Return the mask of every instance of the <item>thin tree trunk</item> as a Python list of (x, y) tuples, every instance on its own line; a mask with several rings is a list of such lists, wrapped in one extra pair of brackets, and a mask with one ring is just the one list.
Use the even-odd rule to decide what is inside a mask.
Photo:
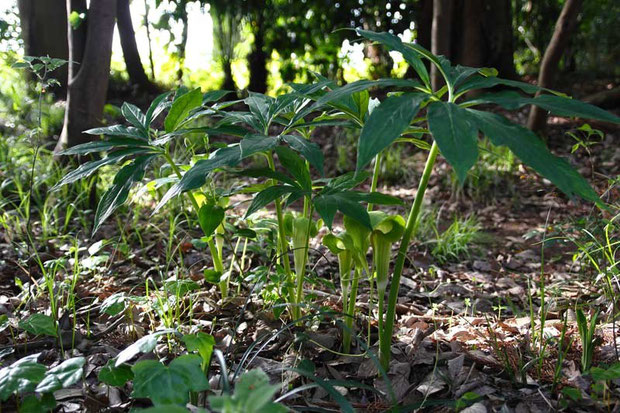
[[(452, 0), (433, 0), (433, 15), (431, 35), (432, 44), (431, 49), (432, 53), (436, 55), (443, 55), (450, 59), (451, 23), (451, 18)], [(431, 82), (434, 90), (441, 88), (444, 82), (434, 64), (431, 68)]]
[(183, 1), (178, 7), (182, 7), (180, 20), (182, 25), (181, 43), (179, 45), (178, 55), (179, 59), (179, 68), (177, 72), (177, 79), (179, 83), (182, 83), (184, 68), (184, 64), (186, 53), (186, 48), (188, 37), (188, 17), (187, 12), (186, 5)]
[[(67, 40), (67, 16), (65, 12), (65, 0), (48, 0), (44, 1), (32, 0), (18, 0), (18, 4), (22, 38), (24, 42), (25, 54), (29, 56), (48, 56), (68, 60), (69, 54)], [(68, 78), (68, 69), (65, 65), (53, 72), (51, 76), (61, 84), (60, 92), (65, 92)]]
[(131, 17), (129, 0), (117, 0), (117, 21), (120, 40), (127, 71), (129, 76), (130, 82), (145, 91), (153, 90), (153, 85), (149, 80), (142, 64), (137, 46)]
[[(100, 125), (106, 98), (109, 78), (112, 43), (116, 14), (116, 0), (91, 0), (87, 15), (88, 23), (88, 28), (82, 58), (75, 72), (71, 69), (71, 78), (69, 79), (67, 103), (63, 128), (61, 135), (56, 147), (56, 151), (90, 141), (92, 137), (83, 133), (83, 131)], [(82, 54), (81, 50), (73, 50), (77, 42), (71, 41), (71, 56), (77, 56)], [(73, 0), (67, 0), (67, 12), (71, 13)], [(70, 33), (69, 38), (73, 39)]]
[(268, 75), (266, 66), (267, 60), (267, 54), (264, 49), (264, 18), (261, 10), (258, 14), (258, 17), (255, 22), (256, 26), (254, 33), (254, 39), (253, 50), (248, 56), (250, 72), (250, 80), (248, 88), (251, 91), (261, 93), (265, 93), (267, 88), (267, 75)]
[(145, 13), (144, 16), (144, 25), (146, 29), (147, 38), (148, 42), (149, 54), (149, 60), (151, 71), (151, 80), (155, 81), (155, 76), (156, 78), (155, 71), (154, 62), (152, 50), (152, 44), (150, 28), (149, 12), (150, 8), (148, 2), (148, 0), (144, 0)]
[[(548, 88), (553, 87), (553, 84), (558, 65), (570, 38), (577, 24), (577, 19), (582, 6), (582, 0), (566, 0), (559, 17), (556, 23), (553, 35), (543, 57), (538, 78), (538, 86)], [(530, 112), (528, 120), (528, 127), (532, 130), (539, 132), (545, 130), (547, 119), (547, 111), (536, 106), (532, 106)]]

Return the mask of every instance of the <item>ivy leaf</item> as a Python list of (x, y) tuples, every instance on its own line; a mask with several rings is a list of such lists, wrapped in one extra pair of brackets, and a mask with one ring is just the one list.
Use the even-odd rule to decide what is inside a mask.
[(53, 318), (49, 316), (39, 313), (35, 313), (26, 319), (19, 321), (18, 326), (22, 329), (32, 334), (37, 335), (46, 335), (56, 337), (57, 335), (57, 330), (56, 325)]
[(171, 132), (177, 129), (184, 121), (192, 109), (199, 107), (202, 103), (202, 94), (200, 88), (196, 88), (175, 98), (164, 122), (164, 127), (166, 132)]
[(201, 206), (198, 216), (200, 225), (206, 237), (210, 237), (221, 223), (224, 219), (225, 215), (225, 211), (223, 208), (212, 203), (208, 203)]
[(98, 375), (98, 380), (110, 386), (122, 386), (130, 380), (133, 379), (133, 373), (129, 365), (123, 364), (117, 367), (113, 358), (103, 366)]
[(531, 167), (542, 176), (548, 179), (570, 198), (576, 195), (586, 200), (602, 205), (598, 195), (584, 178), (570, 166), (566, 160), (555, 156), (549, 151), (544, 143), (531, 131), (521, 126), (512, 123), (501, 115), (469, 109), (465, 109), (478, 128), (489, 138), (494, 145), (507, 147), (527, 165)]
[(37, 385), (45, 377), (46, 367), (36, 362), (40, 354), (35, 354), (24, 357), (11, 365), (0, 369), (0, 400), (5, 402), (13, 393), (25, 393), (34, 391)]
[(453, 103), (452, 102), (434, 102), (428, 106), (428, 118), (429, 128), (442, 154), (455, 170), (460, 182), (463, 183), (466, 177), (468, 170), (476, 163), (478, 156), (477, 137), (478, 133), (464, 109)]
[(392, 96), (388, 97), (373, 110), (363, 127), (359, 140), (356, 170), (360, 171), (379, 153), (393, 142), (408, 128), (410, 123), (418, 112), (421, 104), (426, 97), (421, 94), (405, 94), (398, 96)]
[(83, 369), (86, 359), (83, 357), (76, 357), (64, 361), (62, 363), (46, 372), (45, 376), (35, 389), (36, 392), (43, 393), (50, 393), (60, 389), (68, 387), (79, 381), (82, 377)]

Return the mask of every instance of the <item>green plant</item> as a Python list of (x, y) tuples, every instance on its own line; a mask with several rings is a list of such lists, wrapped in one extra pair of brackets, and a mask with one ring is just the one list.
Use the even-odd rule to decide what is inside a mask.
[(285, 412), (289, 410), (281, 404), (272, 402), (273, 397), (279, 389), (279, 386), (270, 384), (268, 376), (261, 370), (250, 370), (241, 375), (232, 392), (218, 396), (209, 396), (209, 401), (210, 407), (213, 411), (223, 413), (270, 413)]
[(582, 309), (576, 309), (576, 319), (582, 346), (581, 362), (582, 370), (585, 372), (589, 371), (592, 365), (593, 354), (597, 344), (595, 334), (598, 316), (598, 312), (594, 313), (590, 319), (589, 323)]

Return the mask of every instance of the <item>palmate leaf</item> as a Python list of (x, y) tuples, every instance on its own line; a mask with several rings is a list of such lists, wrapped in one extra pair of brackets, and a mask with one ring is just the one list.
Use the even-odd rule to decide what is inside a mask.
[(440, 101), (431, 103), (428, 108), (428, 118), (429, 128), (442, 154), (452, 166), (456, 172), (460, 182), (463, 183), (466, 177), (468, 171), (476, 162), (478, 155), (477, 138), (478, 132), (465, 110), (454, 103)]
[(138, 139), (147, 140), (148, 136), (146, 132), (142, 129), (134, 127), (121, 125), (111, 125), (113, 126), (95, 128), (84, 131), (84, 133), (94, 135), (100, 135), (113, 136), (134, 138)]
[(171, 132), (177, 129), (181, 125), (182, 125), (185, 119), (189, 114), (191, 110), (201, 106), (203, 97), (199, 87), (175, 98), (167, 115), (164, 122), (164, 127), (166, 132)]
[(359, 171), (365, 167), (374, 157), (393, 142), (409, 127), (410, 123), (418, 112), (421, 104), (425, 99), (427, 95), (407, 93), (399, 96), (392, 96), (388, 97), (375, 108), (368, 118), (362, 130), (359, 140), (356, 170)]
[(592, 119), (614, 123), (620, 123), (620, 117), (613, 114), (598, 107), (578, 100), (555, 95), (543, 94), (533, 98), (521, 95), (513, 90), (503, 92), (488, 94), (464, 103), (467, 106), (474, 104), (489, 103), (496, 104), (510, 110), (514, 110), (527, 105), (532, 104), (540, 107), (558, 116), (573, 117)]
[(545, 144), (530, 130), (512, 123), (501, 115), (470, 109), (465, 109), (473, 123), (489, 138), (494, 145), (508, 147), (522, 162), (531, 167), (542, 176), (548, 179), (569, 197), (579, 196), (584, 199), (602, 205), (599, 197), (589, 184), (565, 159), (554, 156), (547, 148)]
[(396, 36), (387, 32), (375, 32), (359, 29), (356, 30), (358, 35), (362, 36), (369, 40), (381, 43), (390, 50), (400, 52), (405, 60), (415, 71), (426, 86), (430, 87), (430, 78), (427, 70), (424, 64), (419, 57), (418, 52), (406, 47), (398, 36)]
[(120, 169), (115, 177), (112, 185), (105, 193), (102, 197), (98, 205), (94, 220), (93, 234), (98, 230), (103, 222), (120, 206), (127, 200), (130, 190), (134, 183), (140, 181), (144, 176), (146, 168), (154, 156), (153, 155), (139, 156), (129, 164)]

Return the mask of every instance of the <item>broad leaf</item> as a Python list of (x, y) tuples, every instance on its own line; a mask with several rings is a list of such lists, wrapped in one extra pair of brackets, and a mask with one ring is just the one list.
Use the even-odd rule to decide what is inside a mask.
[(94, 135), (118, 136), (119, 137), (129, 137), (143, 140), (147, 140), (148, 136), (144, 130), (134, 127), (130, 127), (122, 125), (115, 125), (107, 127), (102, 127), (91, 129), (84, 131), (84, 133)]
[(167, 100), (171, 93), (167, 92), (161, 94), (154, 99), (148, 109), (145, 115), (145, 127), (148, 129), (153, 121), (158, 117), (160, 113), (164, 111), (170, 104)]
[(47, 371), (44, 378), (36, 387), (35, 391), (41, 393), (50, 393), (70, 386), (81, 380), (83, 373), (83, 367), (86, 361), (85, 357), (76, 357), (67, 360)]
[(118, 149), (122, 147), (143, 148), (151, 148), (144, 140), (138, 139), (113, 137), (105, 140), (89, 142), (71, 147), (59, 153), (59, 155), (89, 154), (90, 153), (108, 151)]
[(11, 365), (0, 369), (0, 401), (6, 401), (13, 393), (24, 393), (34, 391), (37, 385), (45, 376), (46, 367), (36, 362), (40, 354), (33, 354), (25, 357), (15, 362)]
[(175, 130), (184, 122), (185, 118), (189, 115), (190, 111), (202, 105), (202, 94), (199, 87), (182, 95), (174, 100), (164, 122), (164, 127), (166, 132), (170, 132)]
[(216, 229), (221, 223), (224, 219), (225, 215), (225, 211), (223, 208), (212, 203), (208, 203), (201, 206), (198, 216), (200, 225), (206, 237), (210, 237), (214, 233)]
[(209, 159), (199, 161), (186, 172), (180, 181), (170, 188), (156, 207), (154, 213), (156, 212), (171, 199), (183, 192), (201, 187), (206, 181), (207, 175), (215, 169), (225, 166), (235, 166), (241, 159), (239, 145), (232, 145), (227, 147), (219, 149), (212, 154)]
[(147, 353), (152, 351), (155, 347), (157, 343), (157, 340), (160, 335), (165, 334), (165, 330), (164, 332), (157, 332), (143, 337), (139, 339), (135, 342), (119, 353), (116, 359), (114, 366), (117, 367), (130, 360), (140, 353)]
[(206, 390), (209, 386), (201, 367), (201, 357), (187, 354), (176, 358), (167, 367), (155, 360), (147, 360), (138, 362), (132, 369), (134, 376), (134, 388), (132, 394), (133, 398), (149, 398), (155, 406), (170, 404), (185, 405), (189, 400), (189, 391), (196, 392)]
[(297, 135), (283, 135), (282, 138), (290, 147), (299, 153), (316, 169), (317, 169), (322, 177), (324, 174), (324, 157), (320, 148), (317, 144)]
[(273, 149), (278, 145), (279, 141), (278, 137), (261, 135), (259, 134), (249, 134), (242, 139), (239, 144), (241, 152), (241, 159), (246, 158), (257, 153), (265, 152), (269, 151)]
[(397, 139), (409, 126), (414, 117), (418, 112), (421, 104), (426, 96), (419, 94), (404, 94), (399, 96), (392, 96), (388, 97), (375, 108), (368, 118), (362, 130), (359, 140), (356, 170), (360, 171), (379, 153)]
[(279, 198), (292, 193), (304, 192), (298, 188), (288, 185), (274, 185), (276, 186), (271, 186), (260, 192), (255, 196), (251, 204), (246, 212), (245, 217), (247, 217), (252, 214), (258, 211), (274, 201)]
[(123, 364), (119, 366), (115, 366), (115, 361), (111, 358), (101, 369), (98, 375), (98, 380), (110, 386), (122, 386), (130, 380), (133, 379), (133, 373), (129, 365)]
[(344, 192), (335, 192), (337, 193), (320, 194), (313, 198), (314, 205), (318, 213), (324, 221), (327, 226), (331, 229), (336, 212), (339, 211), (345, 215), (355, 219), (368, 228), (372, 229), (367, 210), (360, 204), (357, 200), (353, 199)]
[(136, 106), (132, 104), (125, 102), (121, 108), (121, 112), (127, 121), (135, 127), (144, 132), (146, 131), (145, 124), (145, 116), (140, 109)]
[(56, 337), (57, 335), (57, 330), (56, 325), (53, 318), (47, 315), (36, 313), (26, 319), (19, 321), (18, 326), (22, 329), (32, 334), (37, 335), (46, 335)]
[(244, 100), (244, 101), (248, 106), (253, 117), (253, 119), (249, 119), (249, 122), (258, 132), (265, 133), (270, 121), (270, 107), (274, 100), (273, 98), (259, 93), (250, 92), (249, 97)]
[(126, 306), (126, 298), (125, 293), (122, 292), (113, 294), (105, 299), (102, 303), (100, 309), (101, 313), (107, 314), (111, 316), (115, 316), (125, 310)]
[(183, 340), (185, 344), (188, 351), (194, 352), (198, 352), (202, 359), (202, 365), (203, 371), (209, 366), (214, 346), (215, 346), (215, 341), (214, 337), (201, 331), (196, 334), (188, 334), (183, 336)]
[(583, 177), (573, 169), (567, 161), (551, 154), (543, 142), (531, 131), (521, 126), (512, 123), (500, 115), (470, 109), (466, 109), (468, 113), (477, 126), (491, 141), (496, 146), (506, 146), (527, 165), (556, 185), (560, 190), (570, 197), (577, 195), (586, 200), (597, 203), (601, 202), (597, 194)]
[(97, 231), (103, 222), (120, 206), (126, 202), (131, 188), (135, 182), (139, 182), (144, 176), (146, 168), (154, 156), (146, 156), (141, 156), (137, 158), (129, 164), (120, 169), (114, 179), (113, 183), (104, 194), (99, 202), (95, 216), (95, 220), (93, 230), (93, 234)]
[(418, 52), (417, 52), (410, 48), (406, 47), (398, 36), (385, 32), (375, 32), (359, 29), (355, 31), (360, 35), (372, 41), (378, 42), (384, 45), (390, 50), (399, 52), (407, 62), (415, 71), (426, 86), (430, 86), (430, 80), (428, 72), (424, 64), (419, 57)]
[(452, 166), (457, 174), (460, 182), (463, 183), (469, 170), (476, 162), (478, 155), (477, 139), (478, 131), (472, 123), (466, 111), (453, 103), (443, 102), (434, 102), (428, 106), (428, 118), (429, 128), (442, 154)]
[(290, 148), (282, 146), (278, 146), (275, 150), (279, 160), (285, 170), (294, 177), (296, 181), (301, 187), (303, 189), (309, 192), (312, 188), (312, 181), (306, 164), (300, 156)]

